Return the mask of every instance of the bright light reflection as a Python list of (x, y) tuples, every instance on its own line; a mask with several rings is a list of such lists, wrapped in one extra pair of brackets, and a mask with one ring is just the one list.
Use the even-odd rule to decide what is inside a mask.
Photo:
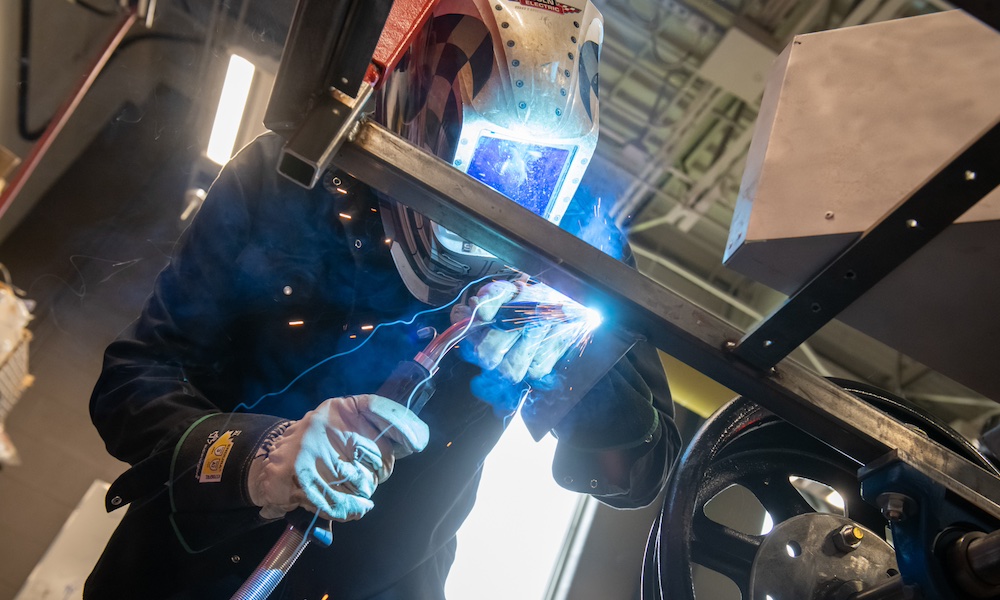
[(774, 525), (772, 516), (769, 513), (765, 512), (762, 526), (761, 527), (761, 535), (766, 535), (772, 531)]
[(601, 325), (603, 318), (598, 311), (588, 307), (582, 307), (584, 312), (585, 328), (588, 331), (592, 331), (597, 329)]
[(552, 478), (551, 463), (555, 448), (555, 440), (548, 436), (536, 444), (518, 416), (514, 418), (507, 431), (486, 461), (475, 507), (458, 534), (458, 552), (446, 584), (446, 597), (451, 598), (476, 598), (480, 600), (509, 600), (513, 598), (543, 598), (577, 504), (585, 497), (560, 488)]
[(234, 53), (230, 59), (226, 77), (217, 110), (206, 154), (208, 158), (220, 165), (227, 163), (232, 156), (255, 70), (254, 64)]
[(843, 498), (838, 492), (834, 490), (827, 495), (825, 499), (827, 503), (843, 512), (845, 507), (845, 503)]

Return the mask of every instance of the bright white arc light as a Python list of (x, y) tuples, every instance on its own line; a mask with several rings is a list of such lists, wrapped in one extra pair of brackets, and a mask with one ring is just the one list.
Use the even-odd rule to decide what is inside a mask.
[(209, 159), (220, 165), (224, 165), (230, 160), (243, 117), (244, 111), (255, 70), (254, 64), (235, 54), (231, 56), (206, 153)]
[(446, 581), (446, 598), (488, 600), (533, 599), (544, 598), (578, 504), (585, 497), (564, 489), (553, 480), (551, 465), (557, 442), (551, 435), (535, 442), (517, 414), (486, 461), (474, 509), (458, 533), (458, 546), (455, 561)]

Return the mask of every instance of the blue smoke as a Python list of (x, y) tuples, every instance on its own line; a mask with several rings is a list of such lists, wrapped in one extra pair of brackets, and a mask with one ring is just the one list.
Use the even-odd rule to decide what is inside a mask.
[(625, 233), (616, 226), (609, 213), (614, 201), (612, 196), (594, 188), (598, 187), (583, 181), (560, 224), (563, 229), (615, 259), (626, 261), (630, 254)]
[(527, 390), (526, 384), (515, 385), (505, 380), (495, 371), (485, 371), (472, 379), (470, 383), (470, 391), (475, 397), (491, 406), (495, 415), (502, 418), (513, 416), (520, 404)]

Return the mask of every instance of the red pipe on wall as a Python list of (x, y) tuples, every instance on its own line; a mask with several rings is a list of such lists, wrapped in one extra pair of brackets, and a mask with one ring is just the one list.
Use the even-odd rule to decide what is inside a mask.
[(70, 96), (57, 110), (43, 133), (6, 186), (0, 194), (0, 219), (5, 214), (78, 106), (114, 52), (137, 19), (137, 12), (133, 7), (121, 20), (103, 47), (100, 54), (88, 68)]

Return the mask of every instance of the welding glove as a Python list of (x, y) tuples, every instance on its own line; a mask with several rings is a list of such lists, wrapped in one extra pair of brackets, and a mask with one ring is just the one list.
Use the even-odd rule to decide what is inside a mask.
[[(475, 329), (467, 338), (467, 343), (461, 346), (462, 355), (467, 360), (489, 371), (495, 371), (504, 380), (512, 384), (526, 380), (539, 380), (551, 372), (557, 362), (576, 341), (579, 324), (570, 322), (557, 323), (543, 318), (525, 318), (523, 323), (503, 324)], [(512, 302), (550, 302), (553, 297), (566, 298), (543, 284), (528, 284), (501, 280), (485, 284), (467, 305), (458, 305), (452, 311), (452, 323), (470, 317), (479, 322), (493, 322), (503, 305)]]
[(429, 441), (428, 426), (405, 406), (378, 395), (360, 395), (328, 399), (297, 421), (279, 427), (265, 444), (250, 467), (247, 486), (251, 501), (260, 508), (263, 518), (278, 518), (300, 506), (331, 520), (348, 521), (360, 519), (374, 506), (371, 497), (379, 483), (389, 478), (396, 459), (423, 450)]

